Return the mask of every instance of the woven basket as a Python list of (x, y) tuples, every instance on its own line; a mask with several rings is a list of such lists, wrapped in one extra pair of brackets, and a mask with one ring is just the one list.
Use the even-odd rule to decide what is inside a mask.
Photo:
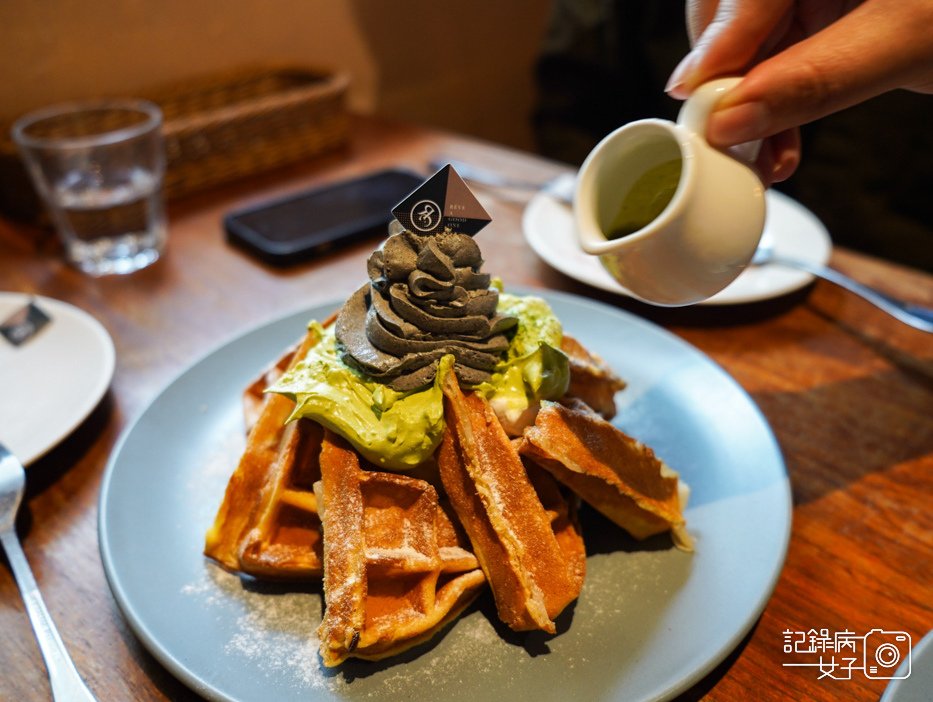
[[(167, 165), (164, 186), (165, 198), (173, 199), (213, 186), (308, 158), (345, 144), (348, 132), (348, 117), (345, 106), (348, 76), (295, 65), (269, 68), (254, 68), (209, 76), (151, 91), (141, 96), (158, 104), (163, 112)], [(17, 219), (36, 220), (40, 218), (41, 207), (5, 125), (0, 134), (0, 211)]]

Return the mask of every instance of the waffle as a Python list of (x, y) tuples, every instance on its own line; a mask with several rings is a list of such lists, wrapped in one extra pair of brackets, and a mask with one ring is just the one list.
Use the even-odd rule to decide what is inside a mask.
[[(311, 346), (319, 340), (314, 335), (309, 334), (300, 342), (287, 349), (275, 363), (264, 371), (245, 388), (242, 397), (243, 412), (247, 433), (253, 428), (263, 409), (267, 395), (265, 391), (288, 369), (296, 362), (304, 357)], [(322, 323), (322, 327), (326, 328), (336, 321), (336, 312)]]
[(284, 352), (277, 362), (260, 375), (245, 388), (242, 397), (242, 405), (245, 427), (248, 435), (261, 415), (266, 403), (267, 395), (264, 390), (271, 386), (291, 365), (300, 346), (295, 345)]
[(437, 493), (430, 483), (403, 475), (362, 469), (357, 455), (344, 440), (325, 430), (320, 460), (322, 479), (315, 487), (321, 509), (324, 539), (324, 592), (326, 608), (319, 630), (321, 660), (327, 666), (337, 666), (349, 657), (378, 659), (399, 653), (428, 639), (456, 617), (478, 594), (486, 581), (475, 556), (463, 547), (463, 541), (446, 513), (439, 505)]
[(585, 574), (585, 549), (575, 511), (581, 497), (640, 539), (670, 529), (678, 546), (690, 548), (681, 511), (681, 482), (650, 450), (603, 420), (615, 413), (614, 394), (625, 385), (602, 361), (569, 336), (561, 344), (570, 359), (571, 382), (562, 405), (545, 401), (533, 425), (511, 441), (488, 402), (475, 393), (463, 393), (453, 372), (443, 379), (446, 431), (435, 457), (406, 474), (379, 472), (341, 438), (306, 418), (287, 423), (295, 404), (282, 395), (263, 392), (321, 339), (313, 330), (245, 389), (243, 400), (248, 442), (206, 539), (205, 554), (229, 570), (265, 579), (323, 580), (325, 611), (318, 632), (323, 665), (335, 667), (349, 658), (382, 659), (427, 641), (461, 613), (489, 581), (500, 619), (515, 631), (541, 630), (556, 634), (555, 618), (580, 594)]
[(577, 514), (580, 499), (572, 493), (567, 497), (558, 482), (549, 473), (530, 460), (521, 459), (527, 476), (544, 509), (561, 551), (566, 559), (571, 576), (572, 586), (578, 594), (582, 588), (586, 569), (586, 555), (585, 546)]
[(614, 397), (617, 392), (624, 389), (626, 385), (599, 356), (589, 351), (574, 338), (564, 334), (561, 343), (561, 349), (568, 355), (570, 372), (570, 381), (565, 397), (579, 399), (606, 419), (611, 419), (615, 416), (616, 408)]
[[(321, 428), (307, 419), (285, 424), (294, 406), (291, 400), (276, 394), (257, 395), (251, 389), (257, 387), (255, 382), (244, 394), (244, 408), (247, 423), (250, 427), (245, 450), (227, 486), (224, 498), (206, 538), (204, 553), (229, 570), (267, 578), (319, 578), (322, 573), (320, 527), (312, 485), (320, 476), (317, 459), (322, 435)], [(307, 352), (320, 339), (310, 331), (296, 349), (287, 353), (262, 378), (273, 377)]]
[[(492, 589), (500, 619), (515, 631), (540, 629), (550, 633), (557, 631), (553, 619), (578, 596), (582, 586), (585, 556), (582, 539), (567, 532), (576, 528), (569, 518), (558, 519), (560, 510), (548, 514), (529, 479), (518, 455), (488, 403), (476, 394), (463, 395), (453, 374), (449, 374), (443, 384), (447, 427), (438, 454), (438, 464), (444, 488), (471, 542)], [(555, 533), (554, 527), (561, 529), (560, 539)]]
[(519, 445), (519, 452), (544, 468), (595, 508), (639, 540), (670, 530), (676, 545), (687, 550), (692, 549), (682, 512), (686, 500), (686, 487), (679, 479), (677, 474), (656, 457), (652, 450), (604, 420), (584, 404), (575, 401), (568, 406), (545, 402), (532, 427), (527, 428)]

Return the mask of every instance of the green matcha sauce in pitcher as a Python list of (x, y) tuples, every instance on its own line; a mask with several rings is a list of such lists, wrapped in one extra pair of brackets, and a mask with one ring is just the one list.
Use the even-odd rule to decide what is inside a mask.
[(672, 199), (680, 180), (682, 165), (681, 159), (674, 159), (654, 166), (643, 173), (634, 183), (624, 198), (618, 211), (608, 228), (607, 239), (612, 240), (618, 239), (633, 233), (645, 227), (661, 214)]

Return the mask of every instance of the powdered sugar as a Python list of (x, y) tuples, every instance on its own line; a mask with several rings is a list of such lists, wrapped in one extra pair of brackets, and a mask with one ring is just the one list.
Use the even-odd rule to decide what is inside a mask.
[(277, 677), (285, 674), (298, 680), (303, 686), (315, 688), (336, 686), (342, 682), (339, 677), (324, 678), (318, 659), (319, 642), (315, 632), (320, 619), (320, 598), (304, 593), (293, 593), (275, 596), (262, 593), (248, 593), (246, 612), (237, 619), (237, 631), (225, 646), (225, 654), (244, 656), (256, 664), (258, 668), (268, 675)]
[(227, 629), (231, 634), (223, 644), (223, 654), (237, 661), (233, 665), (244, 665), (261, 672), (271, 680), (290, 680), (303, 688), (327, 689), (333, 692), (347, 684), (338, 676), (329, 675), (321, 668), (317, 653), (319, 642), (315, 632), (321, 618), (321, 598), (318, 594), (257, 586), (206, 561), (202, 579), (183, 586), (182, 593), (196, 598), (218, 617), (231, 618)]
[[(234, 665), (260, 671), (272, 681), (290, 680), (303, 689), (325, 689), (335, 692), (347, 684), (342, 678), (321, 668), (317, 652), (319, 643), (316, 633), (321, 617), (321, 596), (317, 593), (291, 590), (286, 586), (272, 586), (260, 585), (224, 570), (206, 559), (198, 579), (184, 585), (180, 590), (183, 595), (194, 598), (218, 619), (224, 620), (223, 630), (229, 632), (229, 638), (222, 642), (223, 654), (237, 661)], [(228, 431), (219, 438), (212, 451), (192, 474), (186, 486), (190, 493), (211, 496), (199, 503), (191, 522), (198, 524), (199, 533), (204, 533), (212, 521), (226, 484), (244, 450), (245, 437), (242, 432)]]
[[(319, 661), (316, 630), (321, 618), (321, 596), (314, 592), (295, 592), (255, 585), (210, 563), (205, 563), (203, 578), (182, 587), (182, 594), (196, 598), (219, 617), (229, 617), (231, 635), (223, 644), (223, 655), (230, 659), (229, 666), (246, 667), (261, 672), (270, 682), (287, 682), (297, 690), (314, 690), (341, 696), (351, 690), (364, 699), (396, 699), (409, 696), (418, 686), (417, 679), (429, 679), (444, 688), (470, 685), (472, 675), (498, 674), (497, 678), (508, 678), (507, 670), (522, 666), (524, 657), (490, 656), (490, 647), (502, 646), (501, 638), (489, 620), (478, 612), (457, 620), (455, 636), (445, 637), (435, 649), (414, 656), (420, 671), (415, 678), (404, 654), (400, 659), (382, 664), (352, 663), (337, 671), (324, 668)], [(464, 667), (464, 661), (470, 661), (469, 675)], [(347, 666), (363, 666), (348, 673)]]

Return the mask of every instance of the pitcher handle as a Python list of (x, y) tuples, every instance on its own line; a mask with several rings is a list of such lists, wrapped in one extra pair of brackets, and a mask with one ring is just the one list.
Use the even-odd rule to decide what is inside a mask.
[[(713, 80), (702, 85), (686, 100), (678, 115), (677, 123), (706, 141), (705, 137), (707, 124), (710, 114), (718, 101), (741, 81), (742, 77), (728, 77)], [(757, 158), (762, 144), (761, 140), (757, 140), (730, 147), (729, 152), (748, 164), (753, 164)]]

